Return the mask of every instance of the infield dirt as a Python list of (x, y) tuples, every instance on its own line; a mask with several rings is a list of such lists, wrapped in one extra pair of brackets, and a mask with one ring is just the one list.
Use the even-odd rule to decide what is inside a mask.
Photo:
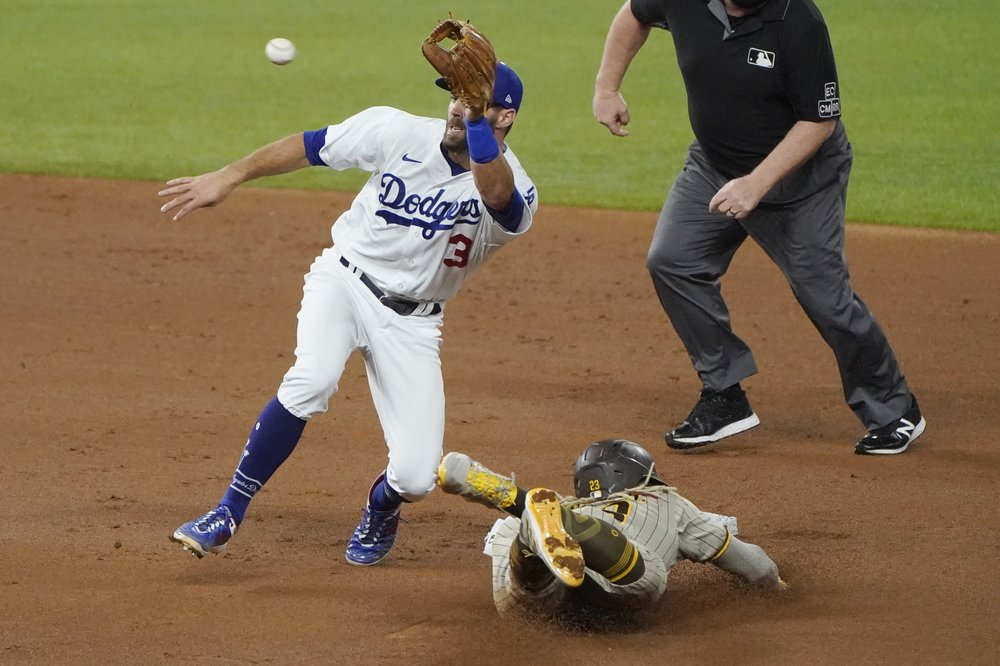
[(761, 373), (744, 384), (763, 424), (711, 449), (684, 455), (665, 449), (661, 433), (686, 415), (698, 392), (697, 378), (655, 299), (643, 262), (656, 214), (541, 207), (533, 231), (498, 254), (447, 308), (443, 352), (448, 409), (446, 450), (462, 450), (525, 483), (571, 492), (572, 460), (587, 442), (611, 436), (635, 440), (653, 451), (663, 475), (703, 509), (737, 516), (741, 534), (772, 554), (792, 588), (780, 597), (758, 594), (709, 566), (684, 563), (673, 569), (663, 603), (636, 624), (585, 635), (496, 619), (482, 537), (499, 514), (439, 492), (405, 509), (397, 547), (385, 562), (373, 568), (350, 567), (342, 556), (371, 480), (385, 464), (385, 449), (359, 356), (352, 360), (327, 414), (314, 418), (297, 450), (260, 495), (225, 555), (197, 561), (166, 539), (177, 525), (208, 510), (223, 492), (252, 423), (291, 362), (303, 273), (329, 240), (329, 224), (351, 202), (348, 194), (241, 189), (223, 206), (174, 223), (158, 213), (160, 184), (0, 175), (0, 418), (5, 426), (0, 493), (0, 663), (605, 663), (760, 664), (997, 663), (1000, 595), (997, 426), (1000, 235), (848, 225), (848, 254), (855, 286), (884, 326), (927, 417), (928, 431), (905, 456), (861, 457), (851, 451), (862, 428), (844, 404), (833, 356), (797, 306), (778, 271), (752, 242), (744, 245), (723, 284), (736, 329), (754, 349)]

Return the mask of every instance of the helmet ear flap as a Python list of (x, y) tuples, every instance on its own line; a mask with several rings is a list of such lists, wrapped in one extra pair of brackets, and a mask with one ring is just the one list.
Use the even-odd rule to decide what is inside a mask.
[(595, 462), (587, 465), (575, 471), (574, 476), (574, 488), (577, 498), (603, 498), (613, 493), (616, 485), (614, 471), (604, 462)]

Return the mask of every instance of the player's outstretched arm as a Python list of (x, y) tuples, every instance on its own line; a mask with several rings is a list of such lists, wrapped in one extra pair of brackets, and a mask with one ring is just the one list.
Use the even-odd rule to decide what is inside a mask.
[(739, 576), (749, 583), (768, 589), (779, 591), (785, 588), (784, 581), (780, 578), (777, 566), (760, 546), (743, 542), (734, 536), (730, 536), (727, 542), (716, 556), (709, 561), (722, 569)]
[(261, 177), (287, 173), (308, 166), (302, 133), (291, 135), (258, 149), (249, 155), (218, 170), (194, 177), (183, 177), (170, 180), (165, 184), (169, 187), (158, 192), (159, 197), (174, 197), (160, 208), (162, 214), (177, 209), (172, 220), (177, 221), (198, 208), (215, 206), (222, 202), (239, 184)]

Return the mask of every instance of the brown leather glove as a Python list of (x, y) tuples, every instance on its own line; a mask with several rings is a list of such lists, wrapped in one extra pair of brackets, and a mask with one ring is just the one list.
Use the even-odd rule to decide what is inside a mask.
[[(467, 22), (450, 18), (441, 22), (423, 42), (422, 49), (424, 56), (446, 80), (451, 91), (468, 108), (484, 113), (492, 100), (496, 71), (496, 56), (491, 43), (480, 31)], [(446, 39), (452, 40), (454, 44), (449, 50), (439, 44)]]

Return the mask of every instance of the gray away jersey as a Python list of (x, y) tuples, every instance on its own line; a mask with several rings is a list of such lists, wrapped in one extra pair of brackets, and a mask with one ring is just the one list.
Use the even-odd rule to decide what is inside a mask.
[[(640, 493), (628, 497), (577, 506), (573, 510), (607, 522), (617, 528), (636, 546), (645, 563), (645, 573), (641, 579), (627, 585), (615, 585), (588, 567), (583, 588), (599, 588), (612, 597), (617, 597), (623, 606), (643, 606), (657, 601), (664, 593), (669, 571), (682, 558), (702, 563), (716, 556), (729, 540), (729, 532), (724, 525), (698, 510), (691, 502), (674, 492)], [(556, 582), (541, 592), (531, 593), (524, 591), (510, 578), (509, 550), (518, 533), (520, 521), (512, 516), (498, 521), (486, 539), (486, 553), (492, 557), (494, 602), (499, 612), (504, 614), (526, 604), (542, 605), (554, 610), (563, 605), (572, 605), (573, 590)]]

